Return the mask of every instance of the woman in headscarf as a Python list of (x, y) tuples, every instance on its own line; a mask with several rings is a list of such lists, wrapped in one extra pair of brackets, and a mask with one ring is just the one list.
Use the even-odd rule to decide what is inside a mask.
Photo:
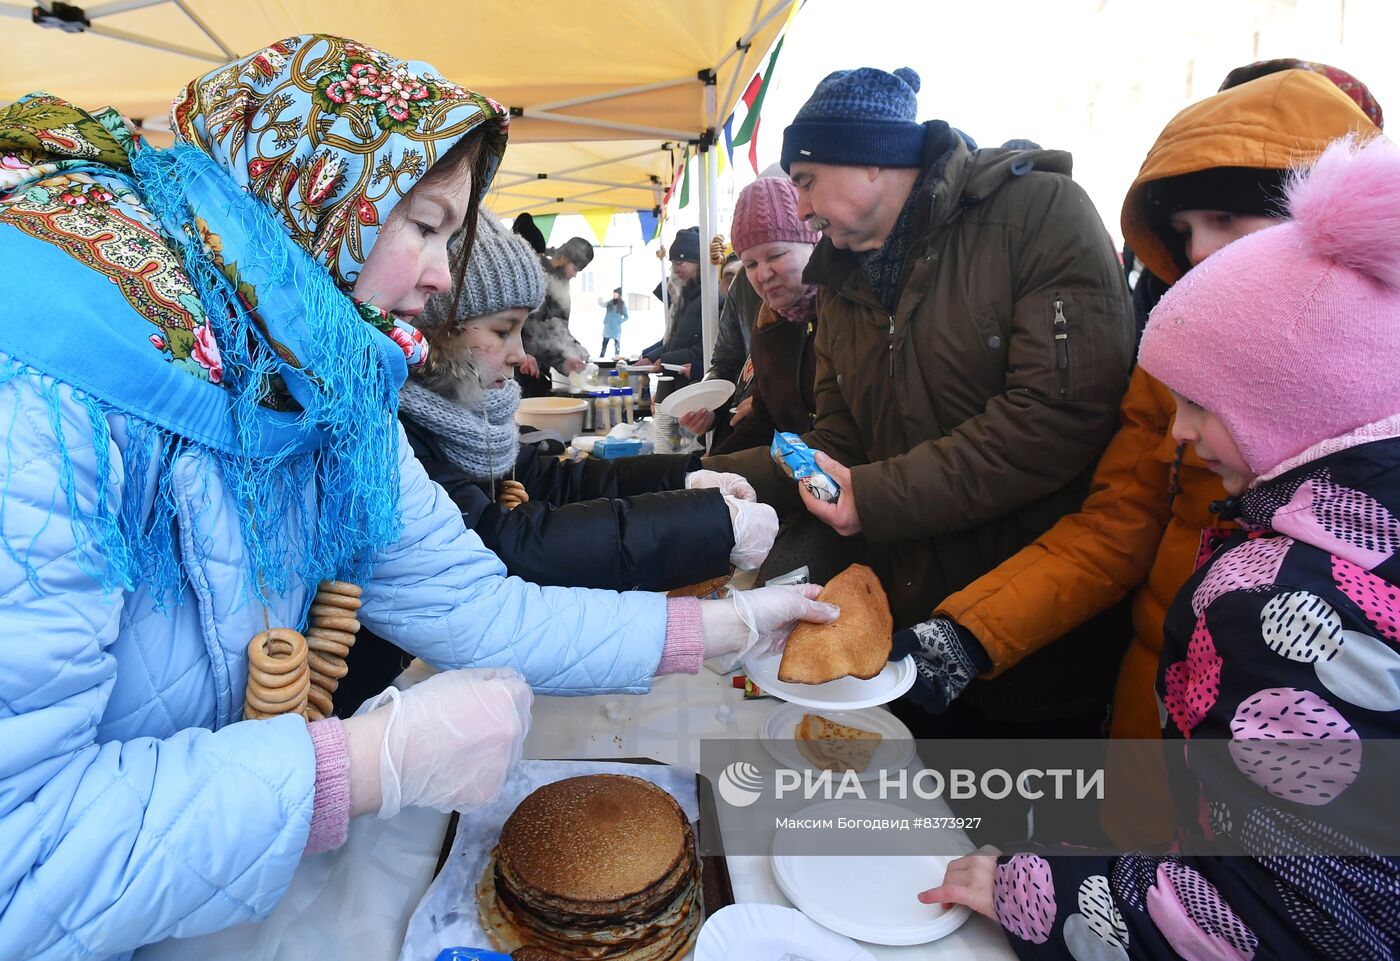
[[(468, 250), (477, 208), (505, 144), (502, 108), (440, 77), (434, 70), (337, 37), (295, 36), (197, 78), (175, 100), (171, 151), (140, 145), (111, 110), (90, 114), (49, 95), (29, 95), (0, 114), (0, 431), (0, 628), (8, 639), (0, 659), (0, 848), (8, 853), (0, 887), (0, 957), (106, 958), (165, 937), (195, 935), (265, 915), (282, 895), (301, 856), (342, 842), (350, 816), (411, 805), (471, 809), (493, 797), (520, 751), (533, 688), (552, 693), (645, 692), (653, 674), (698, 669), (700, 656), (780, 636), (794, 617), (823, 617), (803, 593), (757, 593), (741, 602), (669, 602), (657, 595), (540, 588), (512, 578), (463, 526), (457, 508), (422, 472), (396, 423), (397, 391), (425, 345), (407, 321), (452, 286), (447, 239), (465, 223)], [(301, 628), (318, 581), (352, 581), (364, 590), (359, 618), (444, 671), (379, 708), (347, 721), (242, 720), (250, 638), (269, 628)]]

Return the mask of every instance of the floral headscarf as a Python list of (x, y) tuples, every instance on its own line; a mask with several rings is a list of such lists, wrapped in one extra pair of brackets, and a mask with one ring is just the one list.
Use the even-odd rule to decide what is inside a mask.
[[(399, 61), (348, 39), (309, 34), (287, 39), (194, 80), (172, 107), (177, 144), (167, 151), (140, 145), (111, 111), (89, 114), (50, 95), (34, 95), (0, 111), (0, 229), (0, 253), (0, 274), (33, 264), (23, 281), (57, 321), (52, 324), (21, 323), (22, 304), (0, 305), (0, 352), (11, 358), (0, 379), (25, 364), (84, 390), (99, 448), (109, 413), (136, 415), (133, 429), (178, 449), (200, 447), (216, 459), (239, 515), (254, 594), (281, 593), (328, 576), (356, 578), (368, 574), (369, 559), (399, 536), (396, 399), (409, 364), (423, 347), (403, 323), (352, 298), (353, 285), (383, 223), (403, 196), (463, 137), (492, 118), (486, 166), (493, 173), (505, 142), (502, 108), (441, 78), (426, 64)], [(105, 585), (145, 582), (179, 595), (179, 552), (169, 540), (173, 452), (151, 477), (134, 457), (124, 480), (126, 504), (154, 503), (157, 516), (110, 515), (104, 474), (95, 514), (75, 509), (70, 518), (78, 538), (97, 538), (107, 570), (95, 571)], [(315, 511), (305, 510), (308, 489), (317, 491)]]
[[(488, 117), (506, 115), (500, 105), (444, 79), (427, 63), (399, 60), (351, 40), (321, 35), (291, 37), (193, 80), (175, 100), (170, 117), (177, 137), (207, 153), (239, 184), (271, 206), (295, 242), (326, 267), (343, 289), (351, 290), (379, 229), (398, 203), (441, 155)], [(491, 144), (490, 174), (494, 174), (505, 145), (503, 138)]]
[[(401, 61), (355, 41), (324, 35), (291, 37), (191, 81), (172, 104), (171, 122), (178, 139), (208, 154), (238, 184), (269, 205), (295, 242), (325, 267), (343, 290), (350, 292), (379, 231), (393, 209), (439, 157), (489, 117), (506, 118), (502, 106), (439, 76), (429, 64)], [(421, 363), (427, 348), (416, 328), (361, 303), (363, 316), (402, 347), (411, 367)], [(506, 140), (499, 136), (484, 146), (489, 151), (487, 185), (499, 164)]]

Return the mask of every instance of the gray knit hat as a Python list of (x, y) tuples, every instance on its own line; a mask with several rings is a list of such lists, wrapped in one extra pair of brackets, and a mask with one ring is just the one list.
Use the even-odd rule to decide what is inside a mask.
[[(454, 301), (455, 293), (436, 295), (430, 298), (415, 323), (421, 330), (432, 331), (450, 319), (468, 319), (520, 307), (532, 312), (543, 302), (545, 280), (538, 258), (526, 241), (506, 228), (497, 218), (485, 210), (480, 210), (474, 247), (463, 277), (463, 288), (456, 318), (449, 317)], [(459, 262), (461, 234), (451, 241), (450, 252), (455, 274)]]

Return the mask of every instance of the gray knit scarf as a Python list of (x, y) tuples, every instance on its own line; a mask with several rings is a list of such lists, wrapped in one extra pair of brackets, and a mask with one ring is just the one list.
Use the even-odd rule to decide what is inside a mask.
[(483, 391), (479, 408), (469, 408), (452, 402), (411, 379), (400, 389), (400, 414), (434, 435), (450, 462), (477, 481), (493, 481), (510, 474), (518, 456), (519, 431), (513, 417), (520, 400), (520, 387), (510, 379), (502, 387)]

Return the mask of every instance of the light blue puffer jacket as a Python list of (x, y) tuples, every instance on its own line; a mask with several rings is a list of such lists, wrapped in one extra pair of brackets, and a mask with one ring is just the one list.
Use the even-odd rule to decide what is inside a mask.
[[(159, 612), (148, 590), (103, 592), (79, 561), (97, 567), (91, 544), (76, 543), (60, 473), (58, 429), (75, 473), (70, 487), (90, 513), (99, 459), (86, 409), (68, 387), (29, 371), (0, 386), (0, 422), (7, 422), (9, 478), (0, 495), (0, 640), (0, 958), (83, 959), (117, 957), (146, 942), (204, 933), (266, 915), (283, 894), (305, 846), (313, 805), (315, 758), (305, 723), (298, 718), (240, 722), (248, 642), (263, 626), (263, 609), (245, 599), (242, 538), (218, 469), (201, 453), (183, 453), (174, 468), (181, 546), (189, 581), (181, 605)], [(366, 625), (440, 667), (510, 666), (520, 670), (539, 693), (645, 692), (661, 657), (666, 605), (659, 595), (542, 588), (505, 576), (503, 566), (462, 523), (454, 504), (423, 472), (400, 434), (402, 540), (379, 557), (359, 617)], [(110, 472), (119, 498), (127, 435), (124, 418), (111, 416)], [(307, 598), (304, 590), (278, 600), (271, 623), (295, 624)], [(59, 420), (38, 392), (57, 388)], [(32, 589), (21, 560), (38, 572), (42, 593)]]

